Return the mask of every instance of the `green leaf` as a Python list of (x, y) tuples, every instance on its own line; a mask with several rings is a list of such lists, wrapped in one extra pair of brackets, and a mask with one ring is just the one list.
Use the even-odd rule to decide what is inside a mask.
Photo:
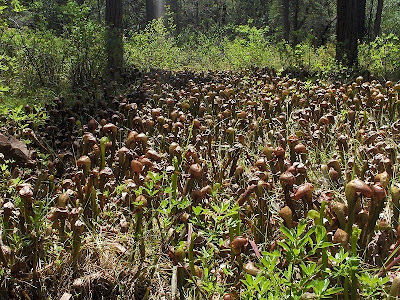
[(285, 250), (289, 252), (291, 249), (286, 243), (282, 242), (278, 242), (278, 246), (279, 245)]
[(282, 225), (280, 229), (283, 234), (293, 243), (295, 243), (295, 239), (292, 234), (290, 230), (284, 226), (283, 227)]
[(307, 223), (303, 221), (299, 223), (297, 227), (297, 236), (300, 237), (303, 233), (307, 225)]
[(6, 92), (10, 90), (10, 88), (5, 86), (0, 85), (0, 92)]
[(193, 207), (192, 209), (194, 213), (196, 216), (200, 215), (203, 210), (204, 209), (200, 206), (195, 206), (197, 207)]
[(325, 297), (330, 296), (343, 292), (344, 289), (340, 287), (334, 287), (336, 288), (331, 288), (327, 290), (323, 293), (323, 298), (327, 298)]

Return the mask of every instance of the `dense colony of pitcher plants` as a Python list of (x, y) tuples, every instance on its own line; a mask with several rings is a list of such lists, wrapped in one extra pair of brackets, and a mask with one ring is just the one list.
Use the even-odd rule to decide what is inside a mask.
[[(3, 158), (2, 190), (0, 203), (2, 220), (0, 258), (2, 280), (0, 297), (34, 299), (67, 295), (82, 297), (93, 295), (116, 298), (131, 294), (137, 299), (185, 298), (195, 295), (199, 298), (220, 299), (252, 298), (245, 291), (250, 278), (271, 278), (261, 260), (272, 253), (279, 253), (275, 268), (281, 272), (291, 269), (293, 282), (303, 275), (296, 257), (320, 267), (310, 280), (322, 278), (333, 291), (331, 297), (341, 299), (362, 298), (364, 285), (360, 283), (361, 268), (370, 270), (372, 278), (386, 278), (378, 297), (388, 296), (395, 300), (400, 288), (400, 279), (396, 273), (400, 257), (399, 201), (400, 85), (389, 81), (384, 83), (359, 77), (353, 82), (332, 84), (304, 82), (294, 79), (277, 77), (263, 70), (256, 69), (235, 73), (152, 72), (143, 78), (138, 89), (129, 88), (125, 94), (115, 96), (111, 87), (84, 88), (75, 104), (67, 104), (65, 99), (57, 98), (45, 107), (48, 117), (42, 125), (31, 120), (22, 123), (9, 116), (2, 116), (4, 133), (29, 142), (30, 160), (24, 164)], [(323, 232), (323, 246), (312, 252), (317, 237), (310, 234), (299, 248), (305, 254), (293, 253), (285, 240), (300, 227), (305, 231)], [(332, 258), (340, 251), (358, 259), (359, 266), (344, 276), (326, 276), (335, 267)], [(290, 284), (278, 286), (291, 299), (318, 299), (318, 293), (304, 282), (301, 292), (290, 291)], [(39, 109), (27, 105), (24, 109), (27, 115)], [(104, 252), (115, 260), (105, 264)], [(274, 291), (263, 291), (265, 300)], [(206, 282), (215, 283), (212, 289)]]

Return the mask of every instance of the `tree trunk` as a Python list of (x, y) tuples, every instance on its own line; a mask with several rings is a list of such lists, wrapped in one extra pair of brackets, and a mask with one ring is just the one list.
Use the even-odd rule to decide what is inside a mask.
[(282, 0), (282, 5), (283, 13), (282, 11), (283, 21), (284, 32), (283, 36), (286, 41), (289, 41), (290, 32), (290, 28), (289, 11), (289, 7), (290, 1), (288, 0)]
[(294, 31), (293, 39), (293, 43), (294, 45), (298, 44), (298, 37), (299, 23), (298, 19), (299, 9), (299, 0), (294, 0), (294, 7), (293, 24), (293, 33)]
[(148, 23), (152, 21), (155, 17), (154, 18), (155, 12), (153, 0), (146, 0), (146, 23)]
[(356, 65), (358, 60), (358, 41), (362, 39), (364, 35), (365, 19), (365, 0), (337, 0), (337, 24), (336, 35), (337, 39), (336, 50), (336, 59), (345, 65), (350, 66)]
[(180, 13), (179, 0), (169, 0), (168, 4), (169, 4), (172, 14), (173, 12), (174, 24), (175, 22), (177, 32), (180, 32)]
[(373, 38), (374, 40), (380, 33), (381, 21), (383, 6), (383, 0), (378, 0), (377, 7), (377, 9), (374, 23)]
[(372, 21), (373, 8), (374, 4), (374, 0), (371, 0), (370, 10), (369, 12), (368, 19), (368, 23), (366, 27), (366, 36), (367, 36), (369, 41), (370, 41), (372, 36), (373, 36), (373, 31), (371, 27)]
[(165, 0), (153, 0), (154, 14), (154, 18), (158, 19), (165, 16)]
[(361, 42), (362, 41), (365, 34), (365, 29), (366, 9), (366, 0), (358, 0), (355, 9), (357, 14), (356, 17), (357, 21), (356, 19), (355, 21), (358, 27), (358, 38)]
[(111, 74), (115, 74), (115, 71), (119, 71), (123, 65), (123, 56), (122, 27), (122, 0), (106, 0), (106, 13), (105, 17), (107, 29), (106, 34), (106, 50), (108, 61), (107, 65), (109, 70)]

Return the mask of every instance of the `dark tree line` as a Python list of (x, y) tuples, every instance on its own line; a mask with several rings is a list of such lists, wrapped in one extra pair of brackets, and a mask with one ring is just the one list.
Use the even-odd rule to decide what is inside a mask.
[[(189, 30), (206, 32), (213, 28), (246, 23), (249, 19), (253, 20), (253, 24), (257, 26), (268, 26), (271, 36), (282, 39), (294, 45), (311, 37), (316, 46), (324, 44), (329, 40), (336, 42), (336, 59), (345, 65), (353, 66), (357, 64), (358, 44), (365, 39), (373, 39), (380, 34), (384, 1), (380, 0), (332, 0), (317, 1), (313, 0), (221, 0), (143, 0), (145, 11), (142, 19), (145, 24), (165, 15), (166, 10), (173, 19), (178, 33)], [(109, 58), (109, 67), (122, 67), (122, 0), (106, 0), (106, 23), (109, 28), (107, 38), (107, 51)], [(125, 0), (127, 6), (132, 9), (132, 5), (138, 4)], [(131, 16), (127, 15), (125, 20), (129, 20)], [(367, 15), (367, 3), (369, 9)]]

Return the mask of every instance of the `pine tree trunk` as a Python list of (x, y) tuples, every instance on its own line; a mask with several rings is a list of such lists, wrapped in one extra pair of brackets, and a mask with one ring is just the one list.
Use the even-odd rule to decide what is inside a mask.
[(146, 24), (150, 22), (155, 18), (154, 15), (155, 15), (154, 10), (154, 5), (153, 0), (146, 0)]
[(294, 45), (298, 44), (298, 37), (299, 23), (298, 19), (299, 7), (299, 0), (294, 0), (294, 7), (293, 24), (293, 29), (294, 33), (293, 38), (293, 43)]
[(345, 65), (350, 66), (356, 65), (358, 61), (358, 41), (363, 39), (365, 28), (365, 0), (337, 0), (337, 24), (336, 35), (337, 39), (336, 50), (336, 59)]
[(122, 0), (106, 0), (106, 13), (105, 17), (107, 29), (106, 34), (106, 50), (108, 61), (107, 65), (109, 70), (114, 73), (122, 68), (123, 64), (123, 53), (122, 30)]
[(289, 7), (290, 1), (288, 0), (283, 0), (282, 4), (283, 14), (283, 20), (284, 34), (283, 36), (286, 41), (289, 41), (290, 33), (290, 28), (289, 11)]
[(378, 0), (377, 7), (377, 8), (374, 25), (373, 35), (373, 39), (375, 39), (380, 33), (381, 21), (383, 6), (383, 0)]
[(357, 20), (356, 23), (358, 27), (358, 38), (361, 42), (362, 41), (365, 34), (365, 29), (366, 9), (366, 0), (359, 0), (357, 4), (355, 9), (357, 14), (356, 16)]

